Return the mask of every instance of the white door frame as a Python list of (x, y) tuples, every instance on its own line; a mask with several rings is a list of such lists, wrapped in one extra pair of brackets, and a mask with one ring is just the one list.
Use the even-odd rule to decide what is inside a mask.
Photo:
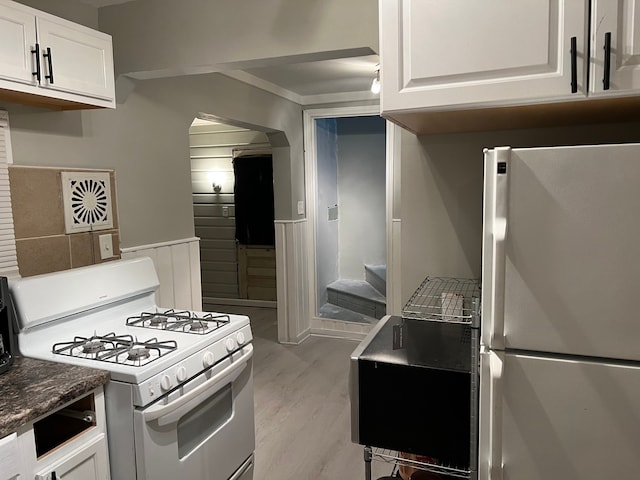
[[(311, 323), (323, 321), (317, 315), (318, 303), (316, 286), (317, 272), (316, 255), (317, 181), (317, 168), (316, 119), (380, 115), (379, 105), (365, 105), (363, 106), (340, 107), (304, 110), (304, 146), (305, 186), (307, 226), (308, 277), (309, 299), (309, 316)], [(387, 313), (399, 313), (399, 309), (396, 305), (399, 301), (400, 286), (399, 277), (399, 255), (400, 251), (399, 224), (395, 225), (393, 217), (394, 211), (399, 211), (399, 202), (394, 210), (394, 198), (399, 199), (399, 169), (394, 159), (399, 157), (399, 135), (397, 131), (398, 127), (387, 121), (386, 152), (386, 218), (387, 293)], [(363, 338), (365, 332), (344, 332), (344, 336), (352, 338)], [(394, 181), (396, 175), (398, 179)], [(396, 190), (394, 196), (394, 186)]]

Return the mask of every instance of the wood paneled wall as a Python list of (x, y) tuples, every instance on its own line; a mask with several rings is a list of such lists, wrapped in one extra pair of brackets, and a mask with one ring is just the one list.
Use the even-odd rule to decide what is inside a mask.
[[(233, 153), (234, 149), (269, 147), (269, 141), (264, 133), (221, 124), (193, 125), (190, 130), (190, 149), (195, 231), (200, 240), (202, 291), (204, 302), (215, 303), (214, 299), (227, 298), (239, 298), (238, 259), (235, 238), (235, 223)], [(214, 182), (221, 187), (219, 192), (215, 192), (213, 186)]]

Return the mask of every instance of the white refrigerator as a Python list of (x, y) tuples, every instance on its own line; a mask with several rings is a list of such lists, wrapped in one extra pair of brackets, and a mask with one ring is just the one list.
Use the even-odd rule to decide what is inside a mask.
[(640, 144), (568, 147), (512, 149), (508, 147), (485, 150), (485, 179), (483, 224), (482, 321), (480, 364), (479, 480), (591, 480), (640, 478)]

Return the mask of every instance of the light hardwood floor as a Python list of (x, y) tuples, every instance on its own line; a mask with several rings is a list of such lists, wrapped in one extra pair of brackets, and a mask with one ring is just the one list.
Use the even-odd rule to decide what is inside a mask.
[[(209, 310), (248, 314), (253, 331), (256, 443), (254, 480), (364, 480), (363, 448), (352, 443), (350, 433), (350, 407), (348, 387), (349, 356), (358, 344), (354, 341), (312, 336), (300, 345), (282, 345), (277, 343), (277, 315), (275, 309), (222, 306), (207, 306)], [(373, 479), (390, 474), (391, 466), (383, 463), (373, 462)]]

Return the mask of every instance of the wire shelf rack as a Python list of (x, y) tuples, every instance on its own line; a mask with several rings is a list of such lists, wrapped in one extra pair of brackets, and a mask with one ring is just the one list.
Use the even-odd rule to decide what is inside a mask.
[(477, 322), (480, 304), (480, 280), (473, 279), (446, 277), (434, 277), (428, 276), (421, 284), (403, 308), (401, 316), (405, 319), (427, 320), (453, 323), (472, 324)]
[(469, 470), (457, 468), (449, 466), (427, 463), (401, 456), (399, 452), (391, 450), (372, 447), (371, 449), (372, 459), (383, 462), (396, 465), (397, 467), (404, 466), (442, 475), (452, 478), (468, 479), (472, 479), (472, 472)]

